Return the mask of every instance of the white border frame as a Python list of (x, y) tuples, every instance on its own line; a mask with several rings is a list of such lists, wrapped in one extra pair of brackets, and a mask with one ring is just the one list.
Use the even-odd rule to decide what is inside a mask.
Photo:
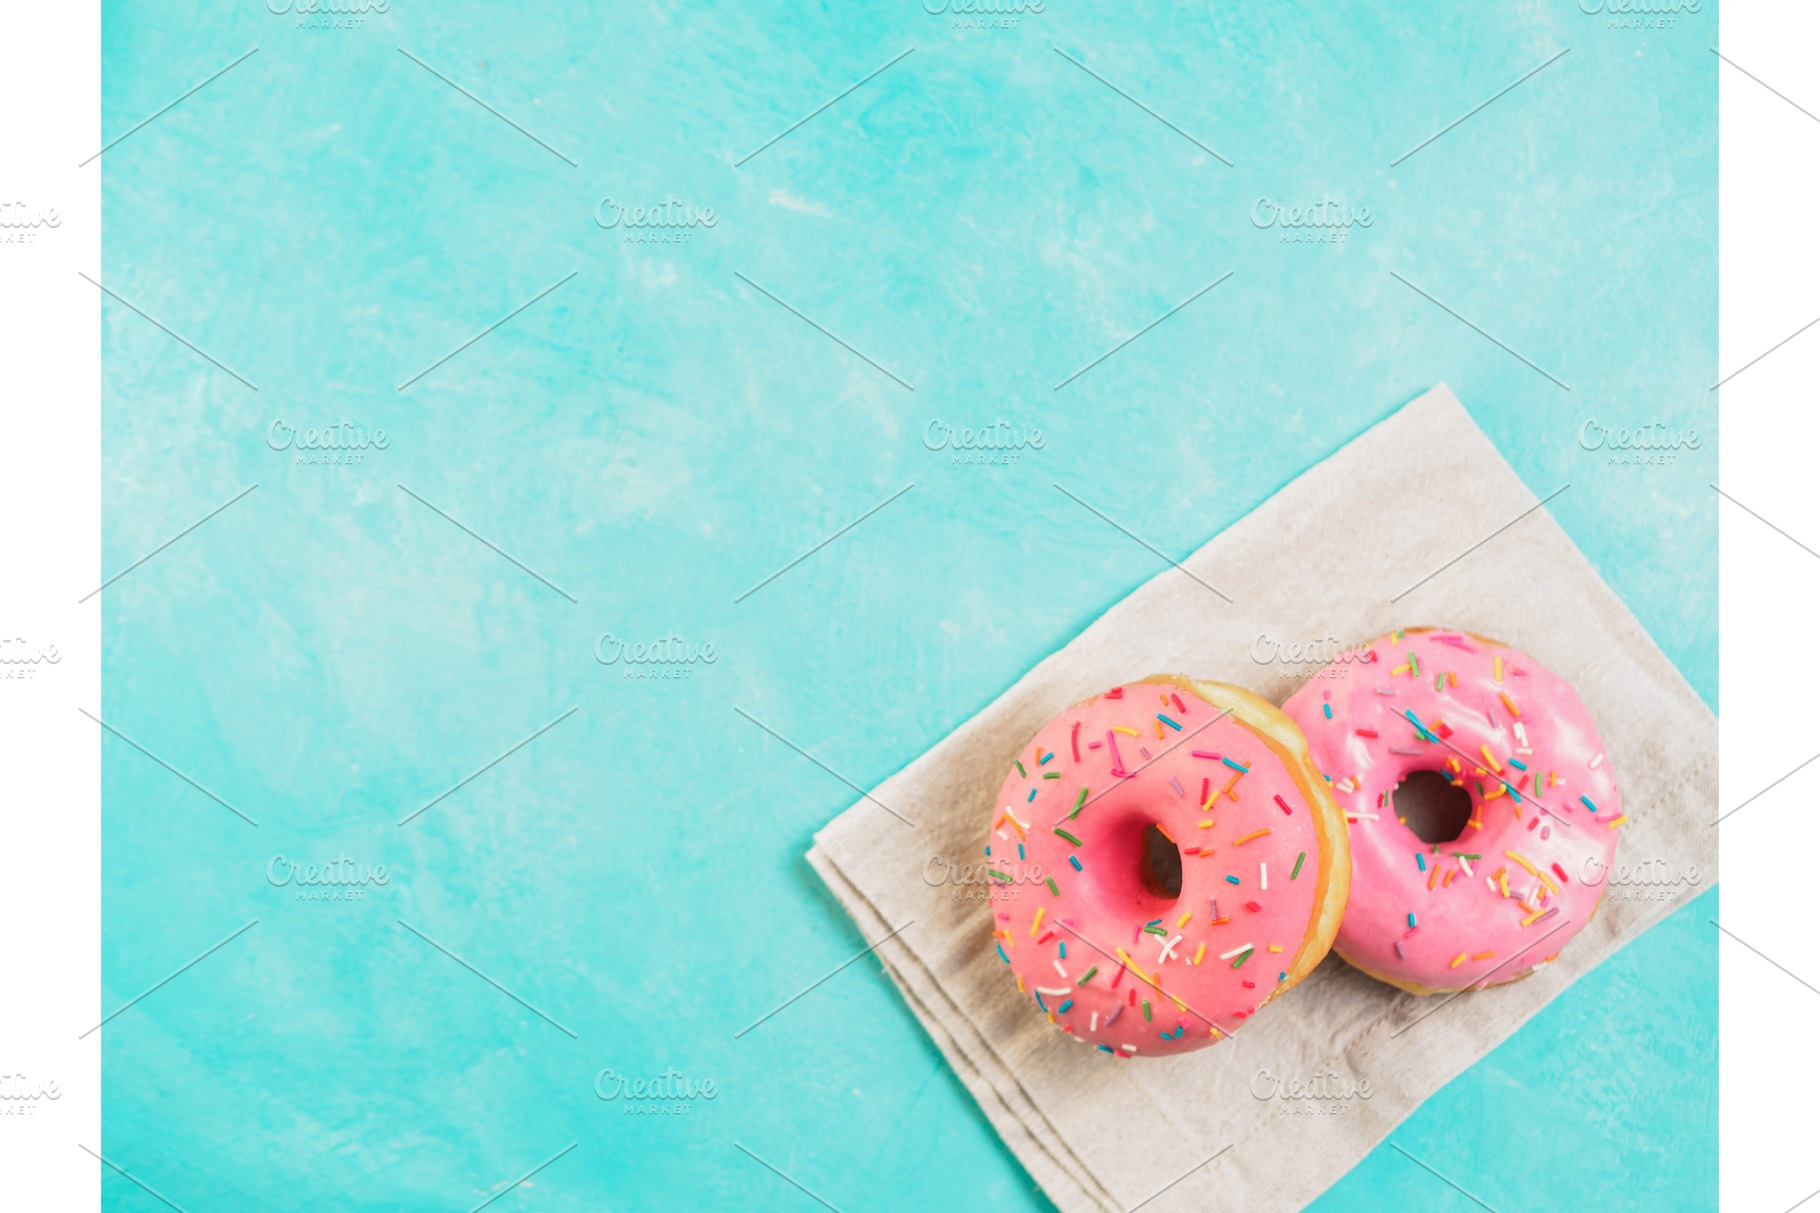
[[(77, 1038), (100, 1014), (99, 732), (77, 709), (100, 712), (100, 599), (76, 600), (100, 581), (100, 299), (78, 272), (100, 278), (100, 162), (76, 165), (101, 144), (98, 4), (35, 4), (11, 11), (0, 47), (0, 112), (8, 117), (0, 163), (0, 197), (35, 212), (54, 207), (60, 220), (26, 245), (0, 244), (0, 365), (4, 365), (6, 461), (0, 477), (0, 518), (7, 520), (0, 640), (56, 646), (60, 659), (32, 666), (32, 678), (0, 680), (5, 875), (0, 880), (0, 968), (9, 997), (0, 998), (0, 1111), (0, 1186), (8, 1203), (31, 1208), (98, 1208), (102, 1166), (77, 1146), (100, 1150), (100, 1033)], [(1721, 392), (1721, 486), (1788, 535), (1721, 501), (1722, 811), (1740, 804), (1820, 748), (1820, 718), (1807, 687), (1820, 562), (1794, 542), (1820, 550), (1820, 495), (1806, 457), (1820, 445), (1820, 326), (1728, 382)], [(1811, 929), (1813, 855), (1820, 846), (1820, 762), (1764, 793), (1719, 827), (1732, 878), (1724, 884), (1721, 947), (1721, 1207), (1782, 1210), (1820, 1190), (1820, 1162), (1800, 1095), (1820, 1074), (1820, 1052), (1810, 1028), (1820, 1007), (1820, 935)], [(1820, 225), (1809, 218), (1820, 180), (1820, 118), (1820, 92), (1810, 68), (1820, 53), (1820, 12), (1787, 0), (1734, 0), (1723, 7), (1720, 76), (1720, 366), (1727, 376), (1820, 314)], [(20, 1083), (56, 1082), (56, 1099), (18, 1100)], [(1788, 95), (1783, 101), (1740, 69)]]
[[(77, 708), (100, 714), (100, 598), (77, 601), (100, 583), (100, 298), (79, 273), (100, 279), (100, 162), (77, 166), (100, 147), (99, 4), (22, 4), (8, 9), (0, 45), (0, 224), (46, 221), (41, 227), (0, 226), (0, 239), (29, 235), (30, 243), (0, 243), (0, 367), (4, 367), (0, 512), (7, 530), (0, 548), (0, 674), (29, 676), (0, 678), (0, 1003), (0, 1201), (14, 1208), (78, 1209), (99, 1207), (101, 1165), (78, 1147), (101, 1151), (100, 1033), (78, 1039), (99, 1017), (100, 863), (99, 730)], [(26, 659), (55, 645), (56, 661)], [(52, 1082), (57, 1095), (28, 1098)]]
[[(1820, 493), (1811, 455), (1820, 439), (1820, 325), (1727, 380), (1720, 390), (1720, 487), (1736, 501), (1720, 500), (1721, 813), (1737, 809), (1719, 827), (1723, 869), (1720, 939), (1720, 1181), (1722, 1209), (1785, 1211), (1820, 1191), (1820, 1153), (1812, 1139), (1813, 1114), (1801, 1094), (1820, 1078), (1820, 1054), (1812, 1027), (1820, 1017), (1820, 983), (1820, 937), (1814, 930), (1813, 854), (1820, 845), (1820, 762), (1788, 775), (1820, 748), (1820, 719), (1805, 677), (1816, 661), (1808, 645), (1820, 616), (1820, 560), (1799, 545), (1820, 551)], [(1729, 377), (1820, 315), (1820, 227), (1799, 213), (1820, 183), (1820, 118), (1820, 93), (1813, 67), (1820, 44), (1820, 9), (1786, 0), (1753, 0), (1721, 7), (1720, 78), (1720, 374)]]

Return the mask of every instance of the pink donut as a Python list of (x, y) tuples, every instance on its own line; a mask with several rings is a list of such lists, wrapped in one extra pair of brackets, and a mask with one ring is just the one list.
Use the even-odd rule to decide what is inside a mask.
[[(1609, 869), (1623, 815), (1616, 781), (1596, 726), (1572, 687), (1528, 656), (1496, 641), (1457, 631), (1411, 627), (1345, 654), (1285, 703), (1348, 818), (1354, 869), (1350, 901), (1334, 947), (1348, 963), (1374, 977), (1418, 995), (1512, 982), (1552, 959), (1596, 910), (1604, 882), (1586, 877)], [(1471, 802), (1456, 839), (1424, 842), (1394, 805), (1392, 794), (1408, 777), (1436, 771)]]
[(1119, 687), (1069, 708), (1047, 723), (1014, 761), (996, 802), (987, 849), (989, 875), (1008, 888), (994, 904), (993, 943), (1025, 998), (1065, 1032), (1117, 1056), (1180, 1053), (1216, 1042), (1313, 969), (1330, 949), (1347, 897), (1349, 867), (1345, 818), (1324, 786), (1299, 731), (1279, 709), (1239, 688), (1160, 675)]

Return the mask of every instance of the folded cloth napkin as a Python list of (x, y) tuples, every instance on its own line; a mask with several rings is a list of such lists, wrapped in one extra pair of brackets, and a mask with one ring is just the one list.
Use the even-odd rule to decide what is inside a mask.
[[(819, 832), (807, 858), (853, 917), (918, 1017), (1010, 1147), (1061, 1210), (1296, 1209), (1330, 1187), (1432, 1093), (1495, 1047), (1577, 978), (1688, 899), (1716, 874), (1717, 721), (1444, 386), (1437, 386), (1308, 471), (1185, 560), (1140, 587), (974, 717)], [(1058, 709), (1122, 681), (1166, 671), (1239, 684), (1280, 704), (1319, 665), (1294, 665), (1292, 644), (1315, 650), (1364, 641), (1399, 627), (1427, 624), (1470, 630), (1521, 647), (1575, 686), (1602, 730), (1630, 818), (1619, 839), (1618, 864), (1651, 862), (1700, 876), (1670, 899), (1603, 897), (1599, 911), (1549, 966), (1505, 986), (1454, 996), (1415, 997), (1361, 975), (1331, 955), (1306, 981), (1265, 1008), (1230, 1040), (1182, 1056), (1121, 1061), (1066, 1038), (1020, 995), (992, 946), (991, 896), (1037, 896), (1041, 890), (975, 883), (997, 790), (1009, 760)], [(1289, 1101), (1293, 1083), (1325, 1100)]]

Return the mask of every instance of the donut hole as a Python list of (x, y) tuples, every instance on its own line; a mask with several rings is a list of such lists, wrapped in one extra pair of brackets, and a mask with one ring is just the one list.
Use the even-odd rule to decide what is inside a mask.
[(1453, 784), (1443, 775), (1434, 771), (1416, 771), (1408, 775), (1392, 792), (1392, 805), (1397, 816), (1423, 843), (1438, 844), (1454, 841), (1460, 837), (1472, 815), (1472, 799), (1464, 789)]
[(1180, 897), (1183, 883), (1183, 870), (1182, 857), (1178, 846), (1166, 836), (1156, 823), (1145, 825), (1142, 835), (1138, 861), (1138, 876), (1145, 890), (1153, 896), (1173, 901)]

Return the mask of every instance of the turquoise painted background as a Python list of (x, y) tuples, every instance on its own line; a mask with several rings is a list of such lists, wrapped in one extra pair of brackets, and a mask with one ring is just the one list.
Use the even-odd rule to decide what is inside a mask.
[[(1709, 703), (1715, 702), (1716, 85), (1711, 10), (1637, 30), (1563, 0), (1509, 6), (1280, 4), (1248, 13), (1057, 0), (1001, 29), (967, 29), (917, 3), (510, 6), (400, 0), (346, 28), (308, 28), (257, 3), (105, 3), (104, 137), (111, 139), (256, 45), (254, 55), (104, 155), (105, 284), (256, 386), (251, 389), (112, 300), (104, 316), (104, 567), (121, 569), (251, 484), (259, 487), (104, 593), (104, 719), (259, 824), (256, 829), (117, 738), (104, 740), (104, 988), (108, 1011), (254, 918), (257, 924), (103, 1029), (107, 1156), (188, 1210), (469, 1209), (572, 1142), (579, 1144), (494, 1209), (814, 1208), (733, 1145), (736, 1140), (842, 1208), (1047, 1207), (871, 960), (852, 966), (740, 1041), (733, 1034), (863, 946), (801, 858), (812, 832), (855, 799), (849, 787), (736, 715), (739, 707), (865, 787), (908, 762), (1162, 566), (1053, 488), (1059, 481), (1178, 558), (1419, 391), (1445, 379), (1538, 495), (1572, 483), (1549, 507)], [(1419, 1110), (1393, 1137), (1497, 1207), (1705, 1207), (1717, 1201), (1714, 892), (1611, 960)], [(1472, 1207), (1386, 1145), (1325, 1196), (1321, 1209)], [(627, 1116), (592, 1085), (602, 1068), (716, 1083), (686, 1114)], [(1670, 466), (1621, 466), (1579, 441), (1587, 424), (1698, 430), (1703, 443)], [(924, 443), (931, 427), (1001, 422), (1045, 435), (1010, 466), (959, 466)], [(1342, 244), (1290, 244), (1252, 222), (1259, 199), (1370, 210)], [(275, 859), (387, 866), (358, 901), (300, 902), (269, 879)], [(684, 679), (632, 680), (594, 657), (600, 636), (714, 646)], [(714, 208), (683, 244), (632, 244), (595, 221), (601, 202)], [(357, 463), (302, 466), (272, 435), (345, 423), (388, 436)], [(916, 488), (740, 603), (735, 597), (909, 483)], [(1230, 270), (1231, 278), (1059, 391), (1053, 385)], [(1564, 48), (1568, 54), (1393, 169), (1390, 162)], [(740, 158), (909, 47), (913, 53), (742, 165)], [(565, 284), (402, 391), (397, 386), (568, 274)], [(396, 822), (559, 716), (562, 721), (401, 828)], [(908, 390), (740, 279), (743, 274), (915, 388)], [(398, 924), (401, 919), (562, 1025), (552, 1026)], [(545, 586), (398, 488), (402, 484), (562, 589)], [(109, 1210), (158, 1208), (144, 1191), (108, 1172)], [(1548, 373), (1536, 371), (1393, 277), (1400, 275)], [(1177, 133), (1056, 52), (1087, 66), (1193, 136)], [(524, 128), (552, 152), (440, 80), (401, 48)]]

